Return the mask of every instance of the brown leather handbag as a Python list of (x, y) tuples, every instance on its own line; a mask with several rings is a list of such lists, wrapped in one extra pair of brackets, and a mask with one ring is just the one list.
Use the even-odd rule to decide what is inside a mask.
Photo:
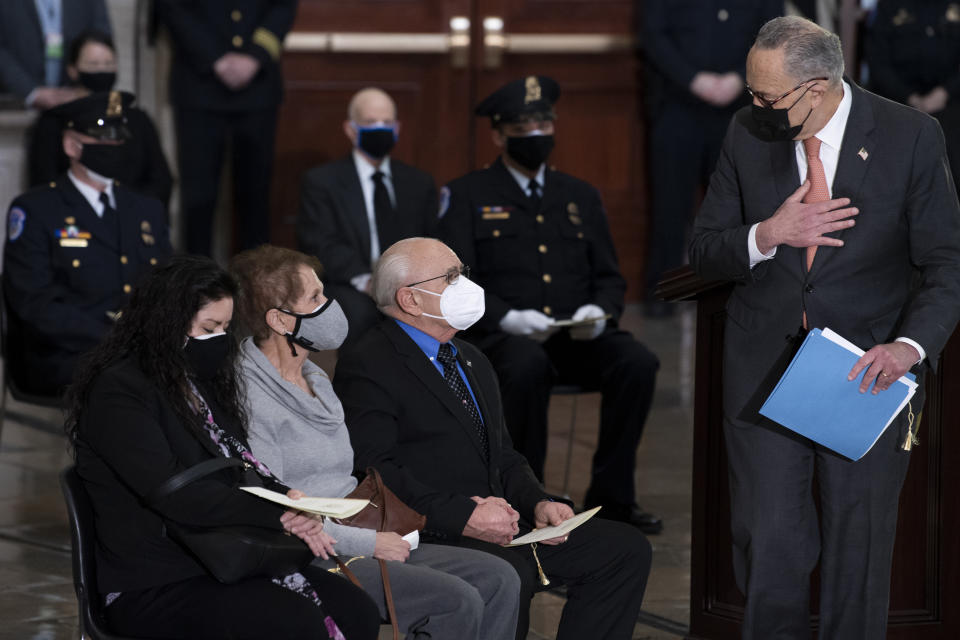
[[(425, 526), (426, 518), (408, 506), (386, 487), (378, 471), (372, 467), (366, 469), (366, 478), (346, 498), (364, 499), (369, 500), (369, 504), (356, 514), (347, 518), (334, 519), (338, 524), (355, 527), (373, 529), (379, 532), (394, 532), (402, 536), (421, 529)], [(386, 562), (378, 558), (384, 590), (385, 601), (393, 631), (393, 640), (399, 640), (399, 628), (395, 610)], [(342, 573), (361, 589), (363, 587), (355, 575), (340, 558), (336, 557), (336, 561)]]

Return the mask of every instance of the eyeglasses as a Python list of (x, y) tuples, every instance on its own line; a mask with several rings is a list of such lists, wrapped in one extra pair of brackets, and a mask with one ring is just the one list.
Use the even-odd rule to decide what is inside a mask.
[(802, 82), (787, 92), (772, 100), (769, 100), (765, 98), (760, 94), (756, 92), (748, 85), (746, 86), (746, 90), (751, 97), (759, 101), (764, 106), (768, 108), (773, 106), (785, 98), (811, 82), (828, 80), (828, 77), (817, 77)]
[(445, 279), (446, 284), (453, 285), (461, 275), (467, 278), (470, 276), (470, 267), (466, 265), (463, 265), (459, 267), (453, 267), (444, 274), (409, 284), (404, 286), (411, 287), (441, 278)]

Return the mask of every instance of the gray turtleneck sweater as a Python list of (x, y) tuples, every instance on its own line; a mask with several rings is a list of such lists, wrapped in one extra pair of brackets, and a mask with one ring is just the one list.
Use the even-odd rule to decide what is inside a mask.
[[(249, 431), (248, 439), (253, 453), (287, 486), (301, 490), (309, 496), (338, 498), (346, 496), (356, 487), (357, 481), (352, 475), (354, 456), (344, 418), (343, 408), (325, 372), (309, 360), (304, 361), (302, 372), (316, 397), (311, 397), (298, 386), (284, 379), (250, 337), (242, 342), (242, 373), (246, 384)], [(376, 534), (374, 530), (343, 526), (326, 520), (323, 529), (337, 540), (335, 548), (340, 556), (373, 556)]]

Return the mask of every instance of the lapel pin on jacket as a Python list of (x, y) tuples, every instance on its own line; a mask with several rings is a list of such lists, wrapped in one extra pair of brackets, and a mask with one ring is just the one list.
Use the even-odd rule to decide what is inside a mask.
[(865, 148), (861, 147), (857, 154), (863, 161), (866, 161), (869, 155)]

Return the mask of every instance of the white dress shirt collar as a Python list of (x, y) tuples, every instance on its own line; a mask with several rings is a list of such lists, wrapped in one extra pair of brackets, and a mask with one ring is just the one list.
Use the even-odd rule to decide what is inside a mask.
[[(504, 165), (520, 187), (522, 192), (530, 197), (529, 185), (531, 178), (513, 167), (504, 160)], [(540, 185), (540, 193), (543, 194), (544, 188), (545, 172), (546, 164), (541, 164), (534, 178)]]
[[(92, 207), (98, 217), (102, 218), (104, 209), (104, 205), (100, 200), (100, 196), (101, 192), (77, 178), (72, 170), (68, 170), (67, 175), (76, 188)], [(112, 207), (116, 210), (116, 200), (113, 191), (113, 181), (105, 179), (106, 186), (103, 192), (107, 194)]]

